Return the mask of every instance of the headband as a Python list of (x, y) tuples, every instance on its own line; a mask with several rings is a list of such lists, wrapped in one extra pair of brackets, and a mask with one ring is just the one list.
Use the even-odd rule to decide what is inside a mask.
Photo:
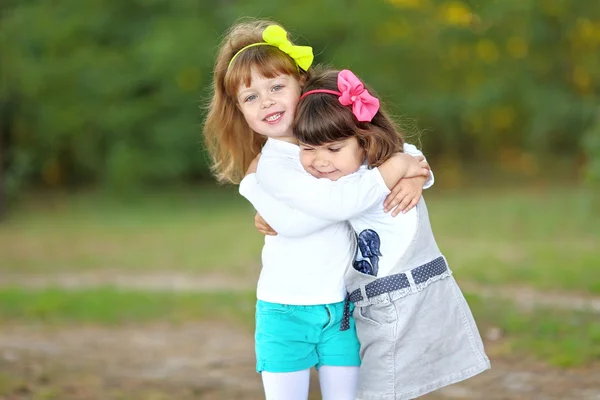
[(314, 59), (312, 47), (308, 46), (297, 46), (292, 44), (287, 38), (287, 32), (281, 27), (277, 25), (270, 25), (263, 31), (262, 35), (264, 42), (253, 43), (242, 48), (233, 56), (229, 63), (228, 68), (229, 68), (237, 56), (246, 49), (257, 46), (268, 45), (276, 47), (291, 57), (302, 70), (307, 71), (310, 67)]
[(324, 89), (317, 89), (308, 91), (301, 96), (300, 100), (311, 94), (318, 93), (325, 93), (339, 96), (339, 101), (342, 105), (347, 106), (352, 105), (352, 112), (360, 122), (370, 122), (378, 111), (380, 106), (379, 100), (373, 96), (364, 88), (364, 84), (349, 70), (343, 70), (339, 72), (337, 82), (339, 91)]

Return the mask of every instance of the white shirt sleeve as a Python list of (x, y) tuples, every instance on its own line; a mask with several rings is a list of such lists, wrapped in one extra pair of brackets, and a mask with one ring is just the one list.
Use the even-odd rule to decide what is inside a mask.
[(293, 208), (272, 197), (261, 188), (256, 178), (256, 174), (249, 174), (240, 182), (239, 191), (242, 196), (249, 200), (258, 212), (265, 220), (277, 233), (287, 237), (302, 237), (321, 230), (326, 227), (337, 222), (311, 216)]
[[(424, 156), (422, 152), (418, 150), (416, 146), (412, 145), (413, 144), (404, 143), (403, 149), (405, 153), (409, 154), (413, 156)], [(430, 174), (428, 178), (425, 182), (423, 186), (423, 189), (427, 189), (434, 185), (434, 178), (433, 171), (430, 171)]]
[(259, 162), (257, 170), (257, 178), (261, 188), (274, 197), (284, 203), (305, 213), (321, 218), (336, 221), (345, 221), (363, 212), (382, 200), (382, 195), (388, 194), (389, 190), (377, 168), (352, 174), (337, 181), (315, 178), (303, 170), (287, 167), (276, 158), (262, 156)]

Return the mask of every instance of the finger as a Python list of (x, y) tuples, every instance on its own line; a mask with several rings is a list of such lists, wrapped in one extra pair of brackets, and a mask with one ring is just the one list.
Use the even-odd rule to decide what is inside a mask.
[(403, 188), (400, 188), (394, 196), (393, 197), (391, 193), (386, 199), (387, 205), (384, 201), (384, 212), (388, 212), (398, 205), (401, 200), (405, 195), (403, 192)]
[(410, 199), (410, 194), (407, 194), (405, 198), (400, 202), (399, 202), (398, 206), (393, 209), (392, 213), (391, 214), (393, 218), (401, 213), (405, 213), (405, 208), (408, 203), (407, 204), (407, 199)]
[(259, 232), (264, 235), (274, 236), (278, 234), (275, 231), (263, 229), (258, 229)]
[(414, 208), (418, 203), (420, 199), (420, 196), (416, 196), (410, 204), (407, 210), (407, 212)]
[(396, 213), (396, 215), (402, 210), (401, 205), (408, 194), (409, 193), (402, 193), (401, 195), (397, 196), (394, 200), (394, 202), (390, 205), (389, 210), (394, 210)]
[(269, 225), (265, 223), (259, 225), (258, 229), (264, 232), (275, 232), (270, 225)]
[(403, 189), (403, 185), (397, 184), (397, 185), (393, 187), (391, 191), (388, 195), (384, 201), (384, 208), (388, 207)]
[(399, 204), (397, 208), (398, 212), (400, 212), (404, 213), (407, 211), (406, 209), (410, 204), (412, 201), (414, 197), (414, 194), (407, 194), (402, 200)]
[(413, 209), (418, 203), (421, 197), (421, 195), (419, 194), (415, 194), (410, 203), (405, 209), (402, 213), (406, 213)]
[(385, 212), (389, 211), (397, 194), (396, 192), (391, 192), (386, 198), (383, 203), (384, 209)]

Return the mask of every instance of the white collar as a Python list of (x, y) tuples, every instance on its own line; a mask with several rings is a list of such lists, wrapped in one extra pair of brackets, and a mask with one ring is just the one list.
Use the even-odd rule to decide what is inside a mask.
[(281, 156), (293, 158), (299, 160), (299, 155), (300, 149), (298, 145), (281, 140), (274, 139), (268, 138), (265, 144), (262, 149), (262, 155), (275, 155), (281, 157)]

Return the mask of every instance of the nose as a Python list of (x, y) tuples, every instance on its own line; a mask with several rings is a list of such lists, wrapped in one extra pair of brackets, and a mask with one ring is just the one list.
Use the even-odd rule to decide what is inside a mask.
[(261, 108), (268, 108), (275, 104), (275, 102), (269, 95), (262, 97)]
[(316, 167), (324, 167), (329, 166), (330, 162), (329, 155), (325, 152), (317, 151), (317, 154), (316, 154), (314, 163)]

